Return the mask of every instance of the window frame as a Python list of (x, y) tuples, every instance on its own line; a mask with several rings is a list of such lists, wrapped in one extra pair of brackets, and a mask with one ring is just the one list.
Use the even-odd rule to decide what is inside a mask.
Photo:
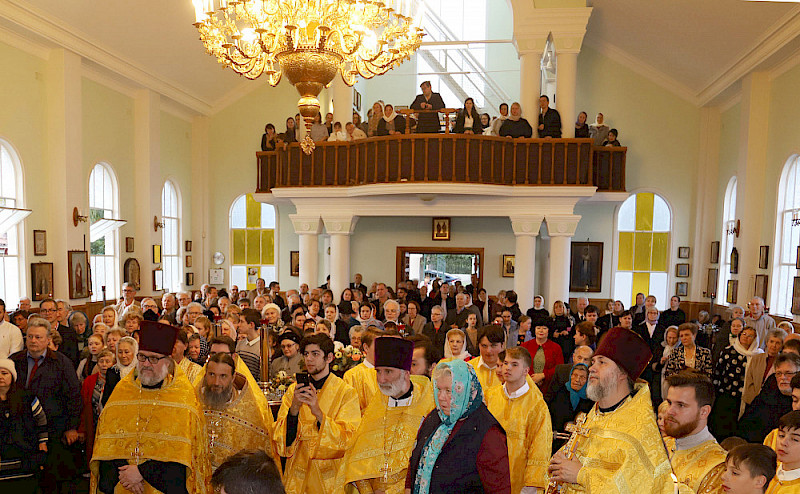
[[(119, 186), (119, 181), (112, 165), (106, 161), (98, 161), (92, 167), (89, 174), (87, 199), (89, 207), (89, 217), (93, 209), (100, 209), (111, 212), (111, 218), (118, 219), (120, 215)], [(113, 242), (112, 254), (91, 254), (91, 242), (89, 249), (89, 260), (92, 271), (92, 284), (97, 280), (99, 271), (97, 264), (97, 258), (111, 259), (110, 269), (107, 262), (103, 270), (106, 289), (106, 294), (102, 293), (101, 286), (104, 286), (98, 281), (98, 286), (93, 286), (93, 292), (89, 300), (94, 302), (106, 300), (116, 301), (121, 294), (121, 287), (122, 279), (120, 267), (120, 243), (119, 229), (115, 229), (104, 236), (106, 239), (111, 238)], [(97, 169), (102, 169), (109, 179), (111, 192), (111, 208), (93, 206), (92, 200), (93, 196), (92, 183), (92, 178)], [(110, 270), (111, 278), (107, 277)]]
[[(772, 256), (771, 283), (769, 294), (769, 307), (771, 313), (791, 318), (796, 318), (791, 312), (794, 277), (800, 276), (800, 272), (796, 268), (797, 244), (792, 243), (788, 253), (784, 251), (785, 234), (789, 233), (791, 239), (793, 230), (792, 219), (792, 213), (800, 214), (800, 193), (793, 186), (800, 182), (800, 155), (793, 154), (787, 160), (782, 169), (777, 188), (775, 224), (774, 249)], [(793, 205), (787, 206), (789, 192), (793, 193)], [(789, 183), (790, 178), (794, 178), (794, 184)], [(785, 258), (790, 260), (784, 263)]]
[[(181, 245), (182, 231), (182, 201), (180, 189), (175, 181), (168, 177), (164, 182), (161, 192), (161, 220), (165, 226), (161, 229), (162, 235), (162, 267), (164, 274), (163, 284), (166, 291), (173, 292), (179, 291), (184, 285), (184, 264), (182, 261), (183, 250)], [(176, 216), (169, 216), (165, 211), (165, 194), (167, 190), (167, 186), (171, 187), (174, 196), (175, 204), (174, 204)], [(172, 240), (175, 246), (175, 254), (170, 254), (167, 248), (169, 239), (167, 237), (169, 231), (175, 231)], [(174, 223), (174, 228), (169, 228), (169, 223)], [(176, 268), (176, 273), (171, 275), (173, 268)], [(175, 279), (171, 280), (172, 275)]]
[(736, 216), (736, 209), (738, 197), (738, 177), (735, 175), (729, 179), (723, 200), (723, 206), (722, 223), (720, 237), (719, 261), (717, 265), (719, 270), (717, 284), (717, 292), (716, 303), (719, 305), (727, 305), (727, 287), (728, 281), (732, 279), (730, 271), (730, 256), (732, 248), (735, 247), (735, 241), (727, 232), (728, 228), (735, 226)]
[[(228, 260), (229, 266), (229, 278), (227, 281), (228, 286), (237, 285), (240, 290), (249, 290), (245, 274), (245, 284), (234, 280), (234, 267), (243, 267), (254, 266), (250, 264), (238, 264), (234, 263), (234, 256), (233, 233), (233, 229), (256, 230), (269, 230), (269, 228), (259, 227), (260, 228), (247, 227), (245, 218), (245, 228), (233, 227), (233, 213), (238, 201), (243, 200), (246, 214), (247, 195), (250, 193), (244, 193), (238, 195), (231, 201), (228, 214), (228, 228), (229, 256)], [(273, 280), (265, 278), (262, 268), (271, 266), (274, 270), (274, 281), (280, 281), (280, 256), (279, 241), (280, 227), (279, 208), (274, 204), (268, 203), (260, 201), (256, 201), (263, 207), (268, 206), (273, 208), (274, 217), (273, 238), (274, 245), (273, 256), (273, 264), (269, 265), (265, 264), (258, 264), (260, 277), (264, 278), (268, 285)], [(259, 217), (264, 214), (262, 211)]]
[[(24, 220), (9, 230), (15, 233), (16, 254), (0, 256), (0, 269), (3, 273), (0, 283), (2, 287), (2, 298), (8, 304), (13, 302), (14, 297), (7, 291), (5, 277), (5, 258), (14, 258), (16, 262), (17, 286), (18, 294), (16, 298), (17, 302), (24, 297), (28, 297), (28, 278), (26, 274), (27, 261)], [(16, 195), (12, 198), (3, 195), (2, 199), (9, 199), (14, 201), (13, 208), (25, 208), (25, 193), (24, 171), (20, 153), (10, 141), (0, 137), (0, 148), (4, 148), (10, 157), (10, 165), (13, 171), (14, 191)], [(6, 310), (9, 311), (13, 308), (7, 305)]]

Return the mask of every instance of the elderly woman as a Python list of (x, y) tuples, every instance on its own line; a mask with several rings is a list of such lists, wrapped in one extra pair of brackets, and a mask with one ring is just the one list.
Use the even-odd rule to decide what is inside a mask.
[(666, 378), (685, 369), (690, 368), (711, 377), (712, 369), (711, 352), (709, 349), (698, 346), (694, 343), (698, 332), (698, 326), (693, 323), (683, 323), (678, 328), (679, 338), (681, 345), (672, 351), (667, 360), (664, 374)]
[(548, 389), (549, 384), (554, 375), (556, 366), (564, 363), (562, 351), (560, 347), (555, 343), (547, 338), (550, 331), (549, 322), (545, 320), (540, 320), (534, 323), (534, 339), (525, 342), (522, 346), (528, 350), (533, 360), (533, 364), (530, 369), (531, 376), (534, 382), (539, 386), (540, 390), (544, 390)]
[(37, 397), (16, 384), (17, 372), (13, 361), (9, 359), (0, 359), (0, 458), (3, 462), (3, 468), (0, 472), (0, 491), (8, 493), (36, 493), (38, 487), (36, 476), (46, 457), (48, 436), (47, 421), (44, 411)]
[(137, 306), (129, 306), (123, 313), (120, 320), (120, 326), (124, 328), (128, 335), (130, 335), (139, 330), (140, 324), (144, 319), (141, 308)]
[(410, 300), (407, 304), (407, 313), (402, 317), (402, 321), (406, 326), (406, 330), (410, 335), (421, 334), (424, 327), (427, 322), (426, 318), (420, 314), (420, 304), (415, 300)]
[(467, 350), (466, 334), (461, 329), (453, 328), (447, 332), (447, 344), (445, 347), (444, 359), (440, 362), (449, 362), (456, 359), (460, 359), (465, 361), (469, 360), (472, 356)]
[(80, 352), (80, 358), (85, 357), (88, 352), (87, 348), (88, 340), (92, 333), (87, 331), (88, 319), (85, 313), (78, 311), (72, 311), (68, 318), (68, 326), (74, 331), (77, 336), (78, 351)]
[(104, 406), (117, 384), (136, 368), (136, 356), (138, 352), (138, 344), (134, 338), (127, 336), (119, 340), (116, 346), (116, 362), (114, 366), (108, 370), (106, 377), (106, 381), (101, 402)]
[(418, 432), (415, 447), (412, 453), (406, 479), (406, 491), (415, 494), (458, 494), (472, 492), (511, 493), (506, 434), (484, 404), (481, 386), (473, 368), (461, 360), (455, 360), (437, 366), (433, 373), (434, 395), (436, 407), (423, 421)]
[[(753, 356), (764, 352), (760, 349), (756, 330), (751, 327), (744, 327), (732, 344), (725, 348), (717, 361), (713, 375), (713, 382), (716, 392), (716, 398), (708, 421), (710, 430), (715, 437), (720, 441), (734, 434), (738, 418), (742, 393), (744, 388), (744, 379), (746, 367)], [(745, 320), (737, 319), (734, 323), (743, 325)]]
[[(744, 386), (740, 416), (746, 406), (750, 404), (761, 391), (762, 386), (768, 377), (774, 373), (775, 369), (774, 364), (777, 356), (781, 353), (787, 333), (781, 329), (773, 329), (766, 334), (766, 349), (765, 353), (754, 355), (747, 364), (744, 376)], [(733, 320), (731, 326), (733, 328)]]
[[(586, 392), (588, 380), (588, 366), (582, 362), (573, 366), (570, 372), (570, 380), (560, 387), (549, 404), (552, 426), (555, 433), (563, 433), (567, 423), (574, 421), (578, 413), (588, 413), (593, 406), (593, 402), (587, 396)], [(553, 436), (553, 454), (567, 441)]]
[(117, 314), (116, 310), (114, 306), (105, 306), (101, 312), (102, 316), (102, 322), (109, 328), (115, 328), (118, 322), (117, 319)]
[(431, 340), (435, 349), (442, 355), (446, 344), (446, 336), (448, 329), (444, 321), (444, 315), (443, 310), (440, 305), (436, 305), (431, 308), (431, 321), (424, 326), (422, 333)]

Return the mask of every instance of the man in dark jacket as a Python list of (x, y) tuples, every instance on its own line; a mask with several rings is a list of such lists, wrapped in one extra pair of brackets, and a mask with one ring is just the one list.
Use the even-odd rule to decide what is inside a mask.
[(763, 386), (761, 391), (746, 409), (739, 422), (736, 435), (750, 442), (762, 443), (769, 432), (777, 426), (780, 417), (792, 410), (792, 379), (800, 370), (800, 356), (793, 353), (780, 353), (775, 360), (775, 374), (768, 377)]
[(80, 458), (80, 452), (71, 447), (78, 439), (78, 429), (82, 404), (78, 379), (70, 360), (60, 352), (47, 350), (50, 339), (50, 323), (43, 318), (35, 317), (29, 321), (25, 349), (10, 356), (14, 364), (18, 375), (17, 385), (26, 389), (38, 398), (46, 414), (48, 427), (48, 455), (40, 485), (44, 493), (75, 492), (74, 481), (78, 471), (77, 465)]
[(556, 138), (560, 138), (562, 132), (560, 115), (557, 110), (549, 108), (549, 97), (543, 94), (540, 98), (540, 110), (538, 130), (538, 134), (540, 138), (547, 137)]
[(642, 374), (641, 378), (648, 381), (654, 406), (656, 407), (660, 401), (661, 394), (660, 379), (661, 377), (660, 372), (655, 371), (653, 366), (660, 361), (663, 351), (662, 343), (664, 342), (666, 327), (658, 321), (660, 315), (658, 309), (654, 306), (650, 306), (646, 308), (645, 319), (633, 328), (635, 332), (645, 340), (650, 348), (652, 355), (651, 363), (646, 368)]
[[(445, 108), (444, 103), (440, 94), (432, 92), (430, 81), (424, 81), (420, 86), (422, 94), (417, 95), (410, 108), (414, 110), (439, 110)], [(418, 121), (416, 129), (416, 133), (439, 133), (441, 130), (441, 126), (438, 112), (432, 112), (428, 113), (420, 113), (418, 116)]]
[(77, 334), (72, 328), (59, 322), (59, 316), (66, 313), (67, 309), (64, 301), (56, 301), (47, 297), (39, 303), (40, 315), (49, 322), (51, 331), (58, 331), (63, 341), (59, 347), (59, 352), (68, 357), (72, 365), (76, 369), (79, 361), (78, 342)]

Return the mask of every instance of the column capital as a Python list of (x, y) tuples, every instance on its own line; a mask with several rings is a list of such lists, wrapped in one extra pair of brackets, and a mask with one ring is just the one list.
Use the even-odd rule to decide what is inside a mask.
[(557, 53), (579, 52), (589, 19), (593, 7), (582, 7), (536, 8), (533, 1), (525, 0), (511, 0), (513, 16), (513, 32), (512, 41), (519, 54), (527, 52), (543, 52), (548, 38), (552, 34)]
[(509, 217), (515, 236), (538, 236), (541, 225), (544, 219), (544, 215), (513, 215)]
[(319, 216), (306, 216), (295, 214), (291, 214), (289, 217), (294, 227), (296, 234), (309, 234), (316, 235), (320, 234), (322, 225)]
[(334, 216), (324, 216), (322, 220), (325, 226), (326, 232), (331, 235), (352, 235), (359, 217), (354, 215), (336, 215)]
[(549, 237), (570, 237), (574, 236), (578, 224), (581, 218), (581, 215), (547, 215), (546, 220)]

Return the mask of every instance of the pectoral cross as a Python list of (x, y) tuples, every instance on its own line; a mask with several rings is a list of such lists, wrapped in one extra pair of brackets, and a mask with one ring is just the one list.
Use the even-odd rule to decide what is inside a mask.
[(388, 483), (388, 477), (390, 472), (390, 468), (387, 460), (379, 471), (383, 473), (383, 480), (384, 484)]

